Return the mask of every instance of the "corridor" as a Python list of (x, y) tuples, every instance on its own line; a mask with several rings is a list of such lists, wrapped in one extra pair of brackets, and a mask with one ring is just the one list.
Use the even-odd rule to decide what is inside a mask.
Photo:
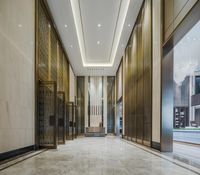
[(191, 175), (200, 174), (200, 12), (200, 0), (38, 0), (0, 0), (0, 143), (0, 175)]
[(143, 149), (136, 145), (112, 136), (106, 136), (108, 137), (92, 138), (83, 137), (76, 140), (67, 142), (66, 145), (59, 146), (57, 150), (48, 150), (40, 154), (21, 162), (0, 171), (0, 175), (8, 175), (12, 174), (19, 175), (34, 175), (38, 174), (45, 175), (148, 175), (167, 175), (171, 174), (182, 175), (192, 175), (196, 173), (181, 167), (173, 163), (168, 160), (162, 158), (157, 155), (152, 153), (149, 148)]

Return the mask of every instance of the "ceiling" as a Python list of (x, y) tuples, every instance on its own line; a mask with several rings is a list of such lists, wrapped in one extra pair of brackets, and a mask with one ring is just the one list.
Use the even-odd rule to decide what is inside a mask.
[(69, 58), (71, 64), (76, 75), (88, 76), (86, 75), (95, 76), (104, 76), (115, 75), (125, 48), (143, 1), (144, 0), (56, 0), (47, 0), (48, 5), (54, 20), (57, 29)]

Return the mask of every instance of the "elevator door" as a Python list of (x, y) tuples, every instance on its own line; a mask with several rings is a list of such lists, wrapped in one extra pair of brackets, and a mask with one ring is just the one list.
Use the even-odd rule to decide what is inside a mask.
[(56, 112), (57, 94), (57, 87), (56, 82), (50, 81), (40, 81), (38, 91), (39, 89), (38, 96), (38, 142), (40, 147), (53, 148), (57, 148), (57, 116)]
[(66, 130), (65, 123), (66, 123), (65, 120), (65, 92), (59, 91), (57, 94), (57, 104), (58, 120), (58, 144), (65, 144), (65, 131), (66, 133), (65, 128)]

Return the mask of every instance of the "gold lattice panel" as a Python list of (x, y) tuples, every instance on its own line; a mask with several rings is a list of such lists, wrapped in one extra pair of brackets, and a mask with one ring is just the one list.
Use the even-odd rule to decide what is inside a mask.
[(51, 80), (56, 81), (57, 79), (57, 40), (55, 32), (52, 30), (51, 33)]
[(48, 31), (49, 33), (48, 21), (44, 11), (41, 5), (42, 4), (39, 4), (38, 13), (39, 17), (38, 18), (38, 52), (38, 63), (39, 79), (42, 80), (48, 80)]
[(59, 91), (63, 91), (63, 53), (61, 48), (59, 45), (59, 52), (58, 56), (59, 54), (58, 61), (58, 68), (59, 66), (58, 73), (58, 87)]

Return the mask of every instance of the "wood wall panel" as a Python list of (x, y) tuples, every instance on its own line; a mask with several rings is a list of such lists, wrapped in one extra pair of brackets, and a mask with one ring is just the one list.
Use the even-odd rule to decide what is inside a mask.
[(133, 117), (132, 124), (132, 140), (135, 141), (136, 141), (137, 133), (136, 123), (137, 121), (136, 116), (137, 94), (137, 82), (136, 84), (137, 80), (137, 36), (136, 32), (137, 33), (136, 28), (133, 33), (132, 40), (132, 50), (131, 57), (133, 58), (132, 61), (132, 100), (133, 98), (132, 107), (132, 113)]
[(152, 99), (151, 94), (151, 78), (152, 70), (151, 66), (152, 62), (151, 49), (151, 0), (146, 0), (140, 12), (134, 29), (128, 43), (127, 47), (125, 51), (124, 64), (123, 66), (125, 70), (125, 101), (124, 103), (125, 107), (124, 111), (125, 117), (125, 136), (130, 139), (139, 143), (142, 143), (146, 145), (150, 146), (151, 140), (151, 124), (152, 118), (151, 107), (152, 109), (151, 102)]
[(144, 36), (143, 40), (144, 60), (143, 78), (144, 86), (143, 92), (144, 98), (144, 110), (143, 112), (144, 118), (143, 125), (144, 123), (143, 139), (143, 143), (150, 146), (151, 142), (151, 133), (152, 113), (152, 53), (151, 40), (152, 42), (151, 33), (151, 1), (147, 1), (145, 4), (144, 16), (143, 21), (143, 28), (142, 32), (143, 32), (142, 36)]

